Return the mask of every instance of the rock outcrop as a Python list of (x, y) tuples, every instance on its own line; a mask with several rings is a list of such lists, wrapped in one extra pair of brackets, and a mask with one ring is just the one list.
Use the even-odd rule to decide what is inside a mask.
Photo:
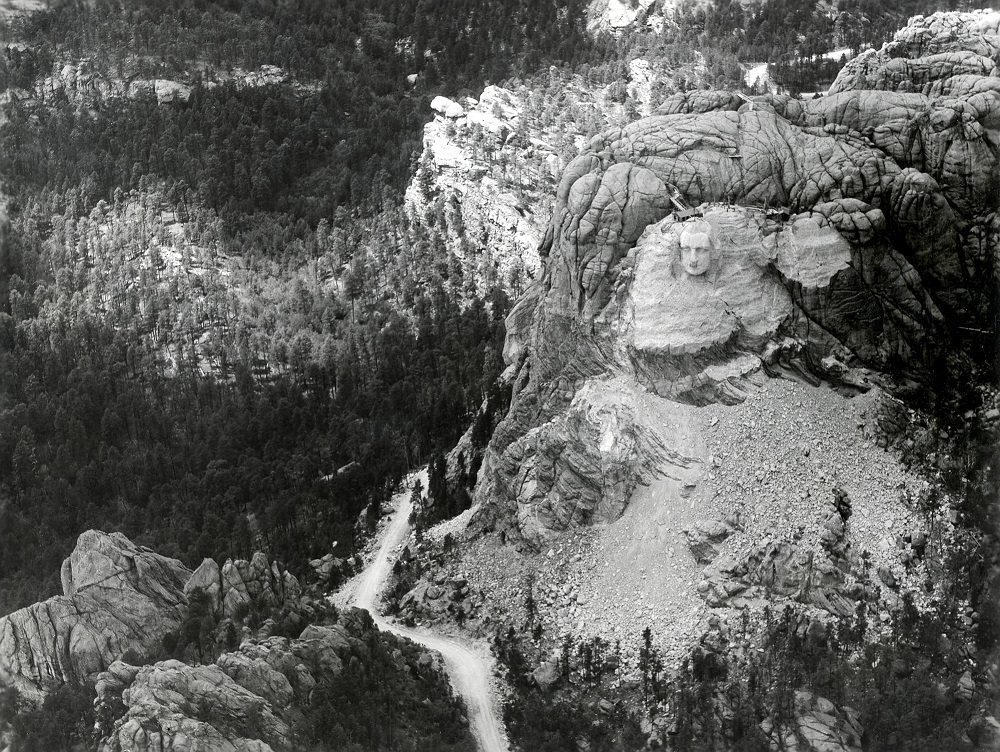
[(39, 701), (49, 692), (65, 684), (92, 681), (102, 670), (127, 653), (140, 657), (159, 649), (164, 634), (178, 627), (187, 607), (183, 587), (191, 573), (179, 562), (134, 544), (119, 533), (108, 534), (92, 530), (81, 535), (72, 554), (63, 563), (61, 574), (64, 594), (0, 618), (0, 686), (13, 686), (27, 701)]
[(302, 592), (296, 577), (280, 569), (275, 561), (270, 563), (262, 552), (256, 552), (250, 560), (227, 560), (221, 568), (213, 559), (205, 559), (184, 586), (186, 596), (195, 590), (203, 591), (207, 596), (212, 614), (218, 619), (237, 618), (254, 604), (262, 608), (273, 608), (297, 601)]
[(867, 50), (846, 65), (831, 88), (832, 93), (851, 90), (875, 90), (917, 92), (932, 95), (969, 91), (992, 85), (982, 79), (997, 76), (996, 52), (1000, 30), (1000, 13), (993, 10), (979, 10), (965, 13), (939, 12), (928, 17), (916, 16), (879, 50)]
[(606, 33), (614, 34), (645, 27), (657, 32), (662, 30), (675, 4), (670, 0), (638, 0), (627, 2), (620, 0), (592, 0), (587, 8), (587, 29), (591, 34)]
[[(54, 63), (49, 75), (39, 79), (31, 91), (16, 90), (15, 99), (34, 99), (43, 102), (59, 96), (65, 96), (77, 103), (91, 105), (99, 101), (119, 98), (134, 99), (155, 99), (157, 104), (164, 105), (187, 102), (195, 86), (200, 85), (210, 88), (228, 83), (242, 89), (281, 84), (300, 91), (308, 90), (311, 83), (294, 80), (285, 70), (273, 65), (264, 65), (252, 70), (237, 68), (225, 71), (209, 69), (202, 70), (197, 78), (187, 74), (178, 77), (183, 80), (161, 78), (149, 79), (132, 76), (109, 76), (91, 60), (84, 59), (64, 59)], [(35, 54), (29, 51), (22, 54)]]
[(141, 667), (115, 662), (97, 679), (97, 705), (99, 717), (105, 719), (101, 752), (142, 752), (153, 749), (169, 752), (279, 752), (296, 748), (293, 728), (318, 681), (335, 679), (348, 661), (366, 657), (365, 635), (376, 628), (365, 611), (349, 610), (332, 626), (308, 626), (296, 640), (280, 637), (245, 641), (237, 651), (224, 654), (210, 665), (188, 665), (172, 659)]
[[(101, 750), (120, 752), (156, 749), (174, 752), (217, 749), (221, 752), (258, 752), (286, 748), (291, 740), (288, 724), (278, 718), (267, 700), (236, 682), (217, 666), (190, 666), (174, 659), (150, 666), (136, 667), (115, 663), (103, 679), (101, 687), (112, 687), (110, 677), (122, 679), (135, 672), (118, 702), (141, 710), (111, 731), (111, 738), (102, 744)], [(98, 702), (107, 707), (109, 699), (107, 693), (98, 696)]]
[(440, 96), (431, 101), (436, 117), (424, 127), (422, 162), (406, 193), (407, 209), (420, 217), (439, 200), (444, 208), (446, 240), (458, 257), (469, 263), (475, 259), (474, 273), (478, 281), (491, 274), (516, 295), (524, 278), (533, 279), (539, 271), (537, 249), (551, 204), (551, 187), (563, 164), (555, 147), (538, 138), (523, 138), (528, 129), (525, 102), (512, 91), (496, 86), (486, 86), (478, 101), (468, 99), (458, 102)]
[(283, 628), (299, 627), (325, 609), (302, 600), (298, 579), (258, 552), (249, 560), (227, 560), (221, 568), (213, 559), (206, 559), (193, 573), (177, 561), (131, 543), (124, 535), (93, 530), (82, 533), (72, 554), (62, 563), (61, 576), (64, 594), (0, 618), (0, 687), (13, 687), (26, 702), (37, 703), (62, 685), (92, 683), (100, 672), (124, 658), (135, 661), (162, 654), (165, 637), (174, 643), (196, 596), (204, 597), (205, 609), (198, 617), (210, 617), (215, 625), (225, 625), (235, 636), (252, 611), (260, 617), (264, 633), (274, 626), (271, 616), (282, 621)]
[(692, 556), (699, 564), (709, 564), (719, 555), (718, 546), (730, 536), (738, 526), (734, 520), (700, 520), (684, 530)]
[(449, 578), (439, 577), (432, 582), (425, 580), (418, 583), (399, 600), (399, 618), (407, 622), (418, 619), (431, 621), (445, 617), (453, 618), (462, 621), (472, 617), (478, 612), (479, 598), (473, 596), (465, 578)]
[(355, 573), (360, 567), (360, 557), (355, 556), (344, 558), (335, 556), (332, 552), (308, 562), (314, 576), (314, 584), (321, 590), (326, 590), (336, 586), (342, 579)]

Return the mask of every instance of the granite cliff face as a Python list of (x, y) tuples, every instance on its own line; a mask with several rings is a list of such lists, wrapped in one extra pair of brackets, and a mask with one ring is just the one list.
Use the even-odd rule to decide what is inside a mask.
[(591, 34), (604, 33), (616, 34), (631, 29), (647, 28), (659, 32), (669, 20), (677, 3), (667, 0), (637, 0), (629, 2), (618, 0), (592, 0), (587, 9), (587, 29)]
[[(563, 172), (540, 253), (544, 271), (508, 317), (505, 353), (513, 399), (484, 456), (470, 526), (472, 533), (495, 531), (525, 553), (547, 552), (540, 566), (578, 597), (543, 617), (556, 633), (637, 642), (644, 626), (651, 625), (670, 661), (684, 657), (714, 609), (787, 599), (833, 615), (851, 614), (862, 599), (893, 612), (907, 592), (921, 608), (927, 601), (926, 524), (909, 501), (925, 493), (926, 483), (881, 447), (894, 382), (924, 379), (940, 358), (939, 343), (948, 338), (951, 353), (976, 346), (973, 333), (989, 316), (998, 243), (1000, 129), (999, 14), (980, 12), (917, 17), (884, 49), (847, 68), (828, 95), (812, 100), (699, 91), (672, 96), (647, 117), (597, 135)], [(929, 55), (978, 55), (975, 71), (937, 64)], [(904, 61), (912, 86), (888, 85)], [(489, 595), (493, 579), (469, 580)], [(576, 552), (560, 564), (560, 550)]]

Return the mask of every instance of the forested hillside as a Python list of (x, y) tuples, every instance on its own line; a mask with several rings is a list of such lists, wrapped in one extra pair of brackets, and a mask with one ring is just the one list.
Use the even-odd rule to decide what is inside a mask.
[[(58, 590), (52, 573), (85, 527), (114, 528), (193, 564), (206, 555), (245, 555), (257, 544), (295, 566), (338, 541), (351, 549), (358, 512), (388, 495), (402, 473), (459, 437), (498, 374), (507, 300), (501, 292), (476, 283), (442, 248), (438, 215), (415, 225), (392, 206), (410, 174), (430, 97), (444, 79), (450, 87), (478, 86), (486, 73), (511, 74), (570, 50), (579, 13), (524, 5), (505, 9), (504, 21), (449, 28), (457, 19), (498, 12), (495, 2), (452, 8), (435, 24), (413, 23), (415, 7), (379, 2), (339, 6), (326, 3), (138, 5), (68, 3), (15, 22), (4, 34), (19, 43), (2, 61), (8, 96), (0, 155), (11, 210), (0, 268), (0, 536), (0, 613)], [(142, 78), (168, 77), (190, 87), (190, 97), (163, 103), (149, 91), (133, 96), (100, 96), (100, 88)], [(238, 73), (267, 64), (284, 68), (288, 82), (241, 85)], [(64, 60), (88, 71), (88, 86), (66, 84)]]
[(813, 0), (771, 0), (746, 3), (739, 0), (713, 0), (709, 3), (681, 3), (675, 18), (680, 38), (688, 41), (697, 40), (697, 48), (712, 50), (707, 56), (744, 62), (752, 61), (772, 63), (772, 74), (779, 84), (793, 93), (822, 91), (831, 83), (842, 64), (839, 56), (824, 59), (824, 55), (835, 50), (854, 52), (881, 45), (913, 15), (979, 6), (960, 0), (837, 0), (833, 2), (817, 2)]

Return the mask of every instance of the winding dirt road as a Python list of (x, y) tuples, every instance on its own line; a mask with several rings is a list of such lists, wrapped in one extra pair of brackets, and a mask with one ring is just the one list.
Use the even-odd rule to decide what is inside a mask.
[[(453, 637), (401, 626), (383, 617), (377, 609), (378, 596), (391, 572), (396, 550), (407, 538), (410, 531), (409, 518), (412, 507), (410, 481), (394, 499), (395, 510), (374, 558), (354, 582), (355, 590), (348, 603), (368, 611), (379, 628), (407, 638), (441, 654), (455, 691), (464, 699), (468, 711), (471, 729), (481, 752), (510, 752), (501, 723), (496, 713), (489, 681), (492, 670), (492, 660), (475, 651), (470, 644)], [(412, 481), (419, 479), (425, 490), (427, 485), (426, 469), (414, 474)]]

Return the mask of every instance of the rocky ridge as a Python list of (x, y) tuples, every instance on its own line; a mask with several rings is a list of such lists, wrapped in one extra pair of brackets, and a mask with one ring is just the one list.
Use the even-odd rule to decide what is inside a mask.
[[(377, 681), (382, 692), (391, 684), (397, 721), (407, 734), (437, 739), (447, 725), (450, 745), (469, 741), (462, 709), (448, 690), (439, 659), (406, 640), (380, 632), (368, 612), (353, 608), (334, 609), (324, 600), (304, 596), (296, 578), (258, 552), (250, 560), (205, 561), (192, 573), (176, 561), (137, 546), (119, 533), (87, 531), (61, 569), (65, 594), (0, 619), (0, 692), (12, 688), (18, 712), (31, 710), (63, 686), (94, 694), (96, 748), (102, 752), (284, 752), (331, 743), (329, 723), (349, 724), (346, 705), (363, 700), (342, 695), (375, 691), (366, 682)], [(16, 742), (4, 719), (0, 719), (0, 741)]]
[(406, 192), (407, 210), (418, 217), (439, 205), (445, 220), (445, 241), (460, 260), (476, 260), (476, 279), (497, 278), (512, 294), (521, 294), (525, 279), (534, 279), (541, 269), (537, 249), (543, 237), (559, 175), (577, 150), (586, 145), (588, 131), (626, 122), (631, 114), (649, 114), (654, 104), (653, 83), (670, 72), (641, 58), (629, 62), (626, 82), (598, 83), (553, 71), (549, 80), (513, 87), (487, 86), (478, 99), (467, 97), (457, 101), (439, 95), (431, 103), (435, 116), (424, 128), (423, 150), (417, 171)]
[[(50, 73), (36, 82), (32, 90), (11, 89), (4, 93), (4, 97), (45, 103), (55, 97), (64, 96), (82, 105), (90, 106), (99, 101), (117, 98), (135, 99), (154, 98), (158, 104), (165, 105), (189, 101), (195, 81), (194, 77), (185, 75), (172, 78), (146, 78), (135, 75), (114, 76), (98, 70), (90, 59), (62, 59), (54, 63)], [(303, 91), (313, 88), (310, 84), (294, 80), (287, 71), (273, 65), (263, 65), (254, 70), (234, 69), (230, 71), (202, 71), (197, 83), (209, 88), (230, 83), (239, 88), (255, 88), (279, 84)]]
[(1000, 12), (984, 9), (965, 13), (939, 12), (927, 17), (917, 15), (886, 44), (878, 50), (867, 50), (846, 65), (831, 88), (831, 93), (855, 90), (875, 90), (922, 93), (926, 95), (947, 95), (971, 91), (985, 85), (981, 79), (996, 76), (996, 38), (1000, 31)]

